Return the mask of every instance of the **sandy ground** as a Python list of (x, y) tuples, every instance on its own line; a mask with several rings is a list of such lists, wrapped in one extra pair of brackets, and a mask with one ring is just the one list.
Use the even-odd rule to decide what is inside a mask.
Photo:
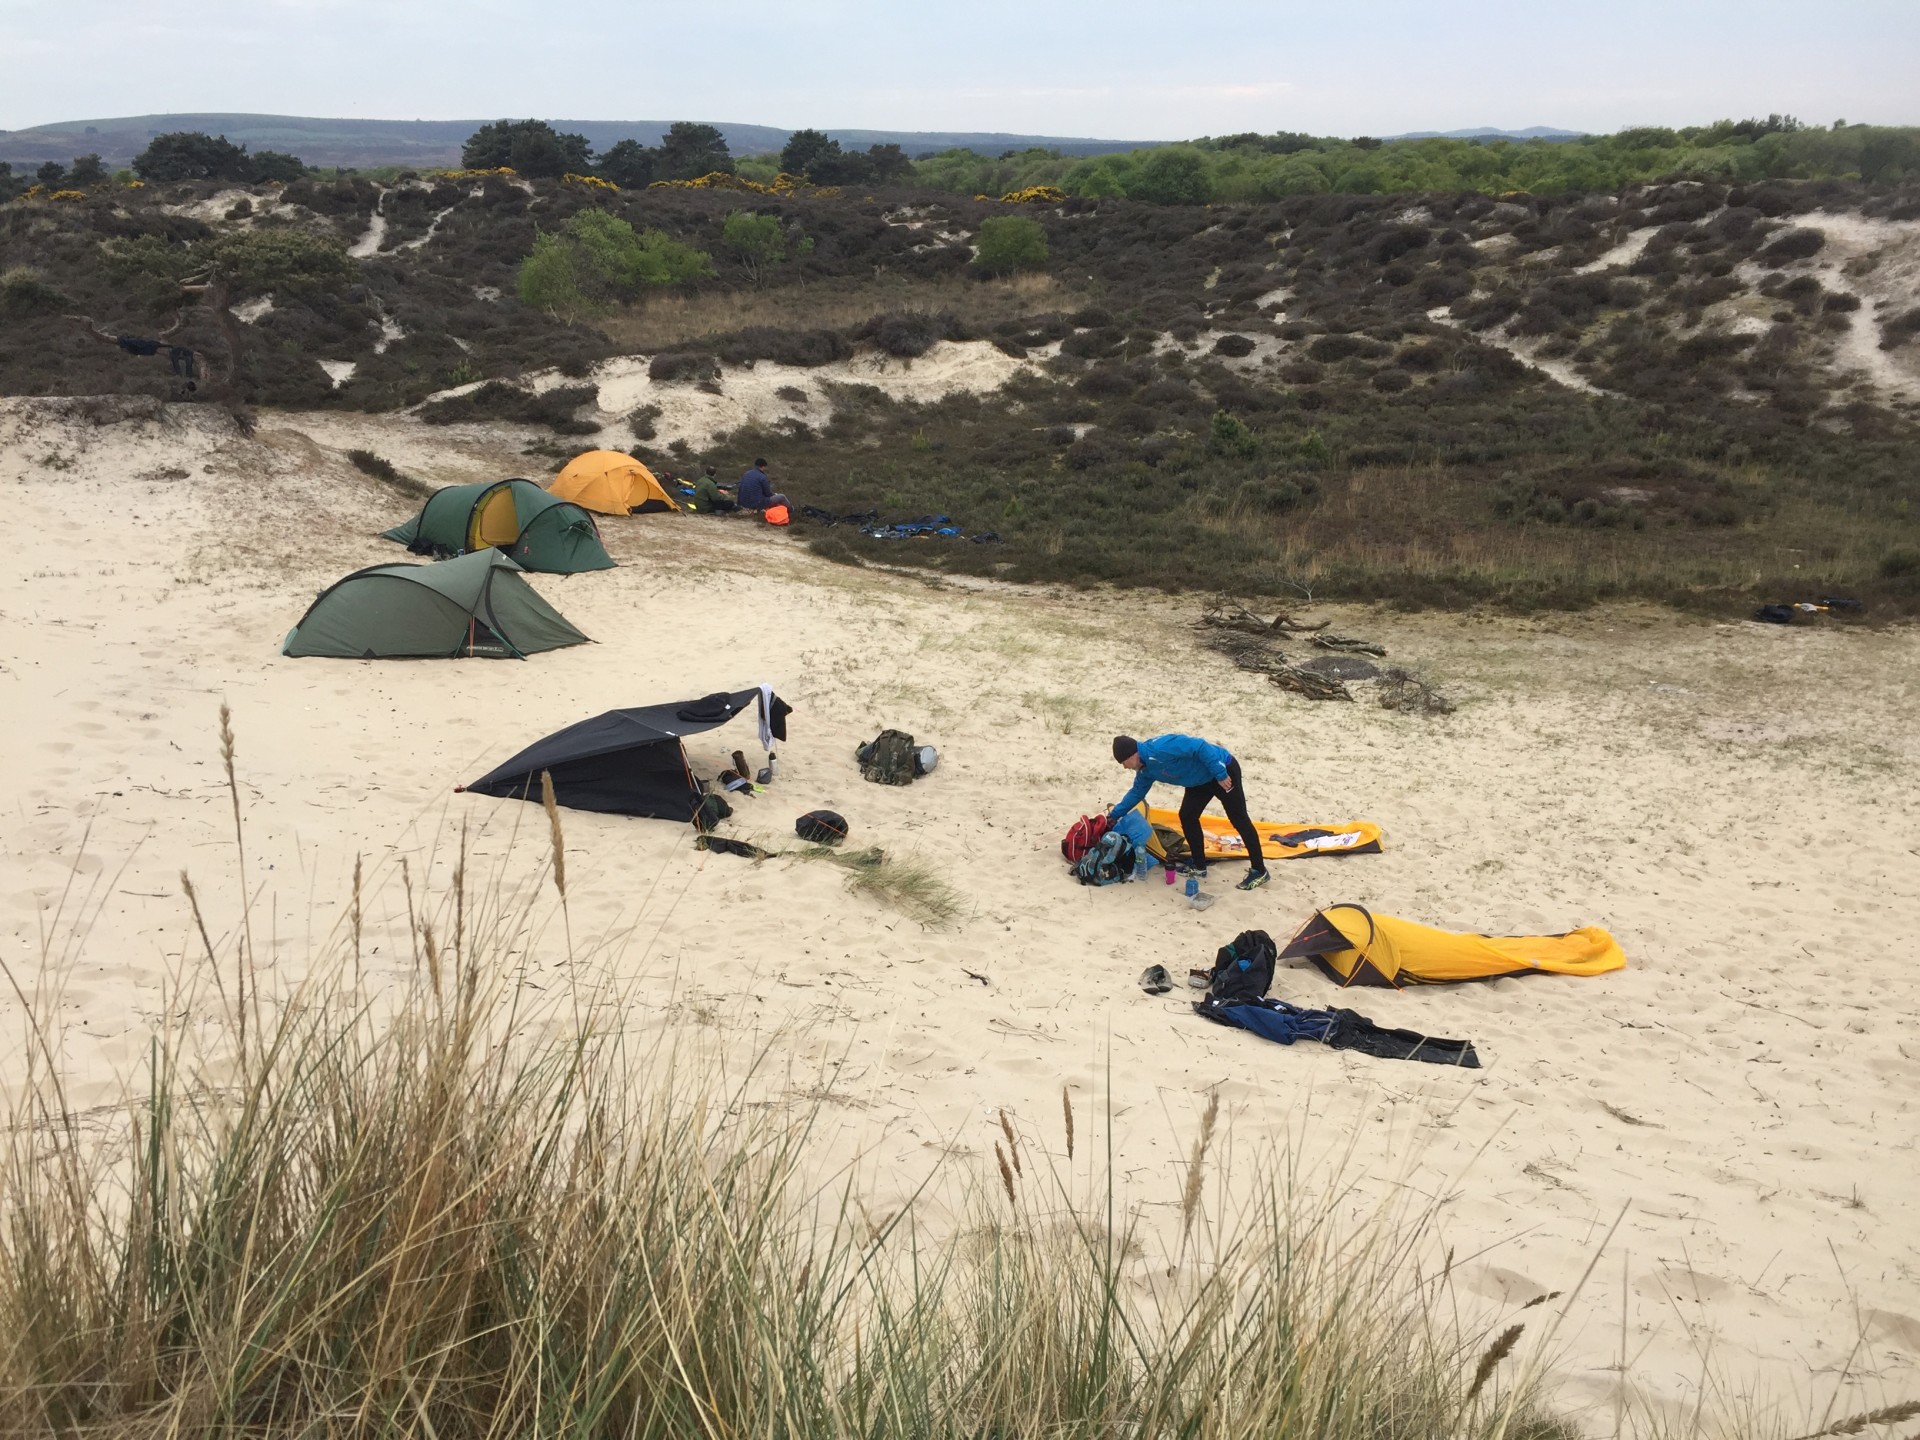
[[(259, 933), (288, 983), (342, 914), (357, 853), (372, 867), (373, 978), (404, 972), (398, 861), (444, 882), (458, 830), (508, 885), (536, 884), (547, 855), (535, 809), (451, 792), (548, 730), (609, 708), (770, 681), (797, 706), (777, 785), (738, 807), (733, 834), (788, 845), (794, 816), (822, 804), (848, 815), (856, 839), (934, 863), (965, 898), (960, 920), (932, 931), (846, 892), (832, 866), (698, 854), (674, 824), (567, 815), (575, 973), (608, 971), (632, 992), (643, 1030), (760, 1063), (763, 1102), (822, 1105), (822, 1164), (859, 1154), (874, 1211), (916, 1201), (934, 1218), (987, 1173), (1002, 1108), (1036, 1149), (1059, 1154), (1061, 1088), (1112, 1153), (1123, 1197), (1149, 1218), (1177, 1215), (1185, 1155), (1210, 1091), (1230, 1116), (1238, 1177), (1287, 1164), (1308, 1190), (1340, 1182), (1432, 1210), (1460, 1302), (1503, 1321), (1543, 1294), (1572, 1291), (1624, 1211), (1553, 1347), (1560, 1398), (1607, 1431), (1618, 1399), (1676, 1417), (1758, 1390), (1813, 1418), (1920, 1396), (1920, 1065), (1912, 937), (1920, 926), (1915, 707), (1920, 635), (1691, 622), (1630, 610), (1531, 621), (1324, 611), (1445, 683), (1460, 712), (1434, 720), (1286, 696), (1194, 645), (1195, 601), (966, 585), (818, 563), (788, 537), (745, 522), (650, 516), (606, 524), (617, 571), (535, 582), (596, 643), (518, 663), (285, 661), (277, 645), (318, 589), (352, 568), (403, 557), (373, 535), (411, 507), (340, 459), (359, 443), (438, 483), (515, 473), (520, 437), (338, 416), (267, 415), (251, 441), (204, 411), (99, 427), (42, 402), (0, 401), (0, 482), (20, 543), (0, 582), (4, 625), (0, 946), (29, 987), (63, 984), (61, 1041), (80, 1103), (106, 1103), (142, 1057), (164, 980), (190, 948), (178, 872), (190, 869), (219, 931), (239, 915), (215, 711), (233, 705)], [(1477, 1043), (1487, 1068), (1469, 1073), (1272, 1044), (1213, 1027), (1134, 983), (1150, 962), (1182, 973), (1245, 927), (1285, 936), (1319, 904), (1345, 901), (1448, 927), (1519, 933), (1608, 925), (1632, 963), (1614, 976), (1341, 994), (1315, 972), (1283, 971), (1275, 993)], [(1270, 888), (1193, 913), (1158, 882), (1091, 891), (1072, 884), (1057, 856), (1061, 829), (1120, 791), (1107, 737), (1175, 729), (1216, 737), (1242, 757), (1255, 813), (1278, 820), (1380, 822), (1385, 855), (1286, 863)], [(863, 784), (851, 748), (889, 724), (941, 748), (939, 771), (907, 790)], [(536, 981), (559, 985), (570, 964), (549, 899), (521, 941)], [(690, 745), (708, 773), (755, 739), (746, 721)]]

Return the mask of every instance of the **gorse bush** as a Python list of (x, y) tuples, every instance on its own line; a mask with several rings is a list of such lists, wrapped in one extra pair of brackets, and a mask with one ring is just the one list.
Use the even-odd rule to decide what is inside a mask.
[[(537, 891), (505, 892), (480, 882), (461, 853), (443, 891), (421, 894), (391, 923), (371, 917), (359, 871), (332, 949), (294, 990), (277, 989), (256, 970), (247, 923), (171, 996), (145, 1066), (121, 1104), (81, 1127), (49, 1050), (22, 1056), (0, 1169), (0, 1411), (18, 1440), (158, 1434), (472, 1439), (531, 1434), (597, 1437), (781, 1436), (796, 1440), (978, 1440), (979, 1436), (1124, 1434), (1146, 1440), (1411, 1440), (1562, 1436), (1496, 1376), (1513, 1343), (1450, 1330), (1445, 1287), (1420, 1278), (1430, 1241), (1422, 1215), (1292, 1199), (1282, 1178), (1221, 1218), (1217, 1097), (1202, 1118), (1165, 1255), (1108, 1184), (1074, 1178), (1073, 1157), (1103, 1142), (1069, 1098), (1047, 1136), (1002, 1119), (999, 1158), (959, 1231), (921, 1229), (912, 1212), (873, 1221), (852, 1186), (835, 1202), (808, 1198), (809, 1112), (741, 1105), (681, 1056), (642, 1057), (622, 1008), (582, 988), (555, 998), (524, 985), (527, 936), (553, 933)], [(359, 966), (377, 949), (411, 964), (387, 992), (363, 985)], [(561, 818), (551, 807), (552, 878), (564, 913), (567, 893)], [(202, 937), (227, 928), (185, 883), (186, 907)], [(59, 960), (47, 955), (36, 997), (53, 1006)]]

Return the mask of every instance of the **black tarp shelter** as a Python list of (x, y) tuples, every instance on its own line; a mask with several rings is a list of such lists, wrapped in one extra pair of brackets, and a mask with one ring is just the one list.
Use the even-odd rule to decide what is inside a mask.
[(609, 711), (550, 734), (462, 790), (502, 797), (541, 801), (540, 772), (551, 773), (557, 804), (588, 811), (690, 821), (702, 795), (686, 759), (681, 737), (717, 728), (743, 714), (761, 715), (764, 735), (777, 742), (786, 739), (785, 718), (790, 708), (767, 688), (757, 687), (735, 692), (719, 692), (700, 699)]

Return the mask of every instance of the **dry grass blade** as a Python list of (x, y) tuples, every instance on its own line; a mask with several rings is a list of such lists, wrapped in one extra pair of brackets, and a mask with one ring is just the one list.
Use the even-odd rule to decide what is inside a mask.
[(1795, 1440), (1820, 1440), (1820, 1437), (1856, 1434), (1870, 1426), (1895, 1424), (1920, 1415), (1920, 1401), (1910, 1401), (1848, 1417), (1824, 1428), (1795, 1438)]
[(1182, 1239), (1189, 1235), (1203, 1195), (1206, 1158), (1213, 1136), (1219, 1111), (1219, 1093), (1216, 1089), (1210, 1096), (1207, 1108), (1203, 1115), (1201, 1130), (1194, 1143), (1182, 1199)]
[(1500, 1334), (1482, 1355), (1465, 1396), (1465, 1403), (1469, 1404), (1477, 1397), (1500, 1363), (1512, 1352), (1525, 1328), (1525, 1324), (1515, 1324)]
[(541, 792), (542, 802), (548, 821), (554, 884), (562, 900), (567, 897), (567, 887), (564, 834), (550, 771), (543, 769), (541, 773)]
[(1073, 1159), (1075, 1143), (1075, 1128), (1074, 1113), (1069, 1089), (1063, 1085), (1061, 1095), (1063, 1113), (1066, 1155), (1069, 1161)]
[(994, 1149), (999, 1173), (1006, 1196), (1010, 1204), (1015, 1202), (1015, 1188), (1014, 1175), (1005, 1152), (997, 1140)]
[(999, 1113), (999, 1124), (1007, 1143), (1007, 1152), (1011, 1159), (1016, 1174), (1024, 1174), (1014, 1130), (1004, 1108)]

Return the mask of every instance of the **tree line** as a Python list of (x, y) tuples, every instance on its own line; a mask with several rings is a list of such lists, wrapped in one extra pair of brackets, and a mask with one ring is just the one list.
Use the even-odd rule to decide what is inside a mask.
[(912, 167), (918, 185), (957, 193), (997, 195), (1044, 184), (1086, 198), (1118, 197), (1177, 204), (1255, 202), (1316, 193), (1506, 192), (1554, 193), (1615, 191), (1626, 185), (1682, 175), (1747, 183), (1769, 179), (1855, 179), (1879, 185), (1920, 179), (1920, 128), (1855, 125), (1809, 126), (1787, 115), (1685, 128), (1639, 127), (1612, 134), (1557, 141), (1340, 139), (1295, 133), (1239, 134), (1082, 159), (1039, 148), (988, 157), (969, 150), (951, 150), (923, 158)]
[[(528, 178), (556, 178), (568, 174), (591, 175), (630, 190), (659, 181), (685, 181), (717, 173), (736, 174), (738, 165), (722, 132), (710, 123), (673, 122), (657, 147), (629, 139), (618, 141), (596, 157), (584, 135), (559, 131), (545, 121), (500, 120), (480, 127), (463, 145), (462, 162), (469, 169), (509, 168)], [(779, 170), (818, 185), (899, 184), (912, 180), (913, 164), (897, 144), (870, 146), (866, 151), (848, 150), (819, 130), (805, 129), (794, 132), (778, 157)]]

